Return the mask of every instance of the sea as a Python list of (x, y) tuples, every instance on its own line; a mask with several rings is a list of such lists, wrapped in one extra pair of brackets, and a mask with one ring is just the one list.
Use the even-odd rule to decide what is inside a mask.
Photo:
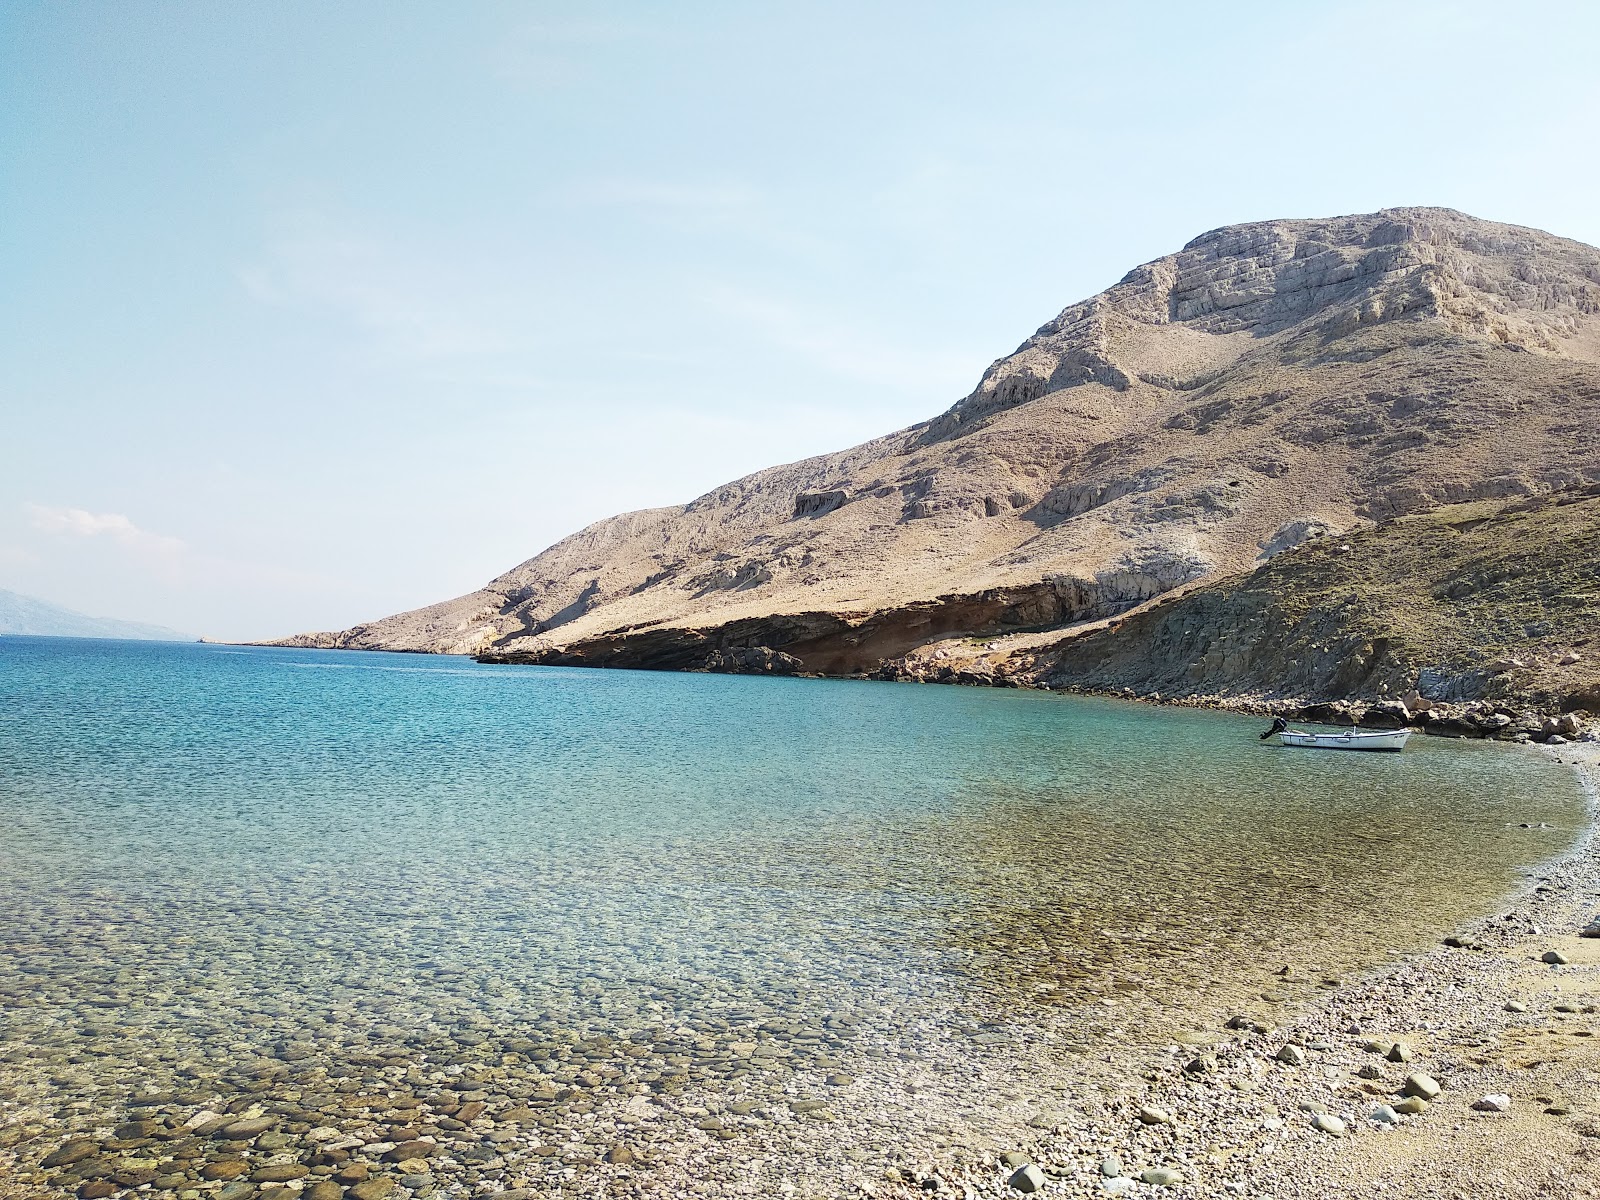
[[(1416, 737), (1401, 755), (1295, 751), (1259, 740), (1260, 718), (1039, 692), (873, 682), (479, 665), (465, 658), (126, 641), (0, 637), (0, 1195), (296, 1196), (370, 1161), (374, 1196), (649, 1193), (652, 1170), (782, 1182), (785, 1142), (804, 1143), (813, 1176), (879, 1175), (896, 1153), (1000, 1137), (995, 1118), (1073, 1102), (1050, 1063), (1086, 1087), (1113, 1053), (1218, 1028), (1234, 1012), (1281, 1014), (1318, 989), (1417, 952), (1527, 883), (1585, 827), (1585, 798), (1569, 769), (1527, 749)], [(990, 1104), (974, 1080), (1014, 1079)]]

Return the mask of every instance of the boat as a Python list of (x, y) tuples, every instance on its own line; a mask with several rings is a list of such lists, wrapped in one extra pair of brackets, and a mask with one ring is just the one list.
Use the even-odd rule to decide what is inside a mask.
[(1272, 727), (1260, 735), (1262, 740), (1277, 736), (1281, 744), (1287, 747), (1376, 751), (1401, 751), (1413, 731), (1408, 729), (1366, 731), (1351, 729), (1334, 732), (1316, 732), (1290, 728), (1282, 718), (1275, 720)]

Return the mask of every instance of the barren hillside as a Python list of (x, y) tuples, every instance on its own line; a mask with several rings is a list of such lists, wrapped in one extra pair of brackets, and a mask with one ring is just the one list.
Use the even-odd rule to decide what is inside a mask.
[(1456, 502), (1528, 496), (1600, 478), (1600, 250), (1534, 230), (1482, 221), (1445, 209), (1409, 208), (1335, 219), (1252, 223), (1209, 232), (1062, 313), (989, 369), (973, 392), (934, 420), (848, 450), (755, 473), (681, 506), (624, 514), (579, 531), (467, 596), (339, 632), (301, 635), (290, 644), (484, 654), (516, 660), (655, 666), (772, 666), (828, 671), (864, 670), (941, 635), (1049, 627), (1112, 614), (1212, 573), (1242, 571), (1312, 535)]

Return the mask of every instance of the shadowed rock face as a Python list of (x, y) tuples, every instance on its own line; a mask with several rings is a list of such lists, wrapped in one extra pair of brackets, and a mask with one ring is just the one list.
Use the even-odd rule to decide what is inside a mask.
[[(1600, 250), (1532, 230), (1486, 222), (1444, 209), (1400, 209), (1328, 220), (1263, 222), (1212, 231), (1061, 314), (988, 370), (974, 391), (936, 419), (845, 451), (761, 471), (683, 505), (626, 514), (589, 526), (467, 596), (340, 632), (299, 636), (288, 644), (483, 654), (514, 661), (578, 661), (727, 668), (784, 661), (740, 652), (764, 647), (820, 672), (859, 671), (939, 636), (1001, 632), (1112, 615), (1208, 575), (1246, 570), (1316, 529), (1344, 529), (1449, 503), (1530, 496), (1600, 478)], [(996, 597), (1031, 597), (1030, 615)]]

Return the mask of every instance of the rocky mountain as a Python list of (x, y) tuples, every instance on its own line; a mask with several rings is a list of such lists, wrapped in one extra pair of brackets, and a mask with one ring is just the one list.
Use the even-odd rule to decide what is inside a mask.
[(295, 645), (469, 653), (509, 661), (837, 673), (870, 671), (942, 638), (991, 635), (1104, 619), (1200, 581), (1245, 571), (1312, 538), (1468, 501), (1530, 497), (1600, 479), (1600, 250), (1555, 236), (1430, 207), (1320, 220), (1265, 221), (1211, 231), (1060, 314), (987, 370), (972, 393), (932, 420), (851, 449), (757, 472), (683, 505), (623, 514), (580, 531), (466, 596), (343, 631), (288, 638)]
[(186, 635), (164, 627), (114, 619), (92, 617), (21, 594), (0, 589), (0, 634), (143, 640), (191, 641)]

